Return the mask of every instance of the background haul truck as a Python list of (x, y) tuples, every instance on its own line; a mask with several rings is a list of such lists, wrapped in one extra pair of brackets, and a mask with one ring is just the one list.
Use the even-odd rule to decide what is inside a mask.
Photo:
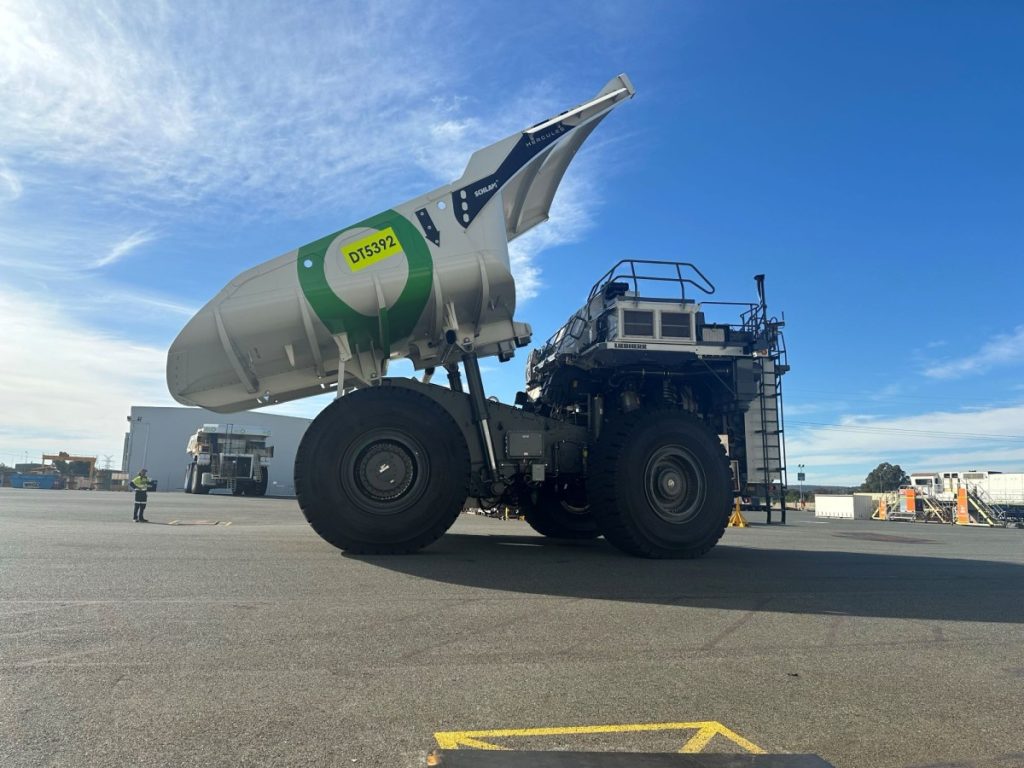
[[(436, 540), (451, 526), (469, 497), (484, 507), (500, 503), (520, 506), (535, 530), (552, 537), (583, 538), (602, 536), (627, 553), (651, 557), (697, 557), (712, 548), (724, 531), (734, 496), (756, 483), (762, 496), (785, 496), (781, 421), (780, 377), (787, 369), (779, 322), (767, 315), (762, 276), (757, 277), (758, 303), (732, 304), (693, 300), (687, 289), (710, 295), (715, 289), (693, 264), (656, 261), (621, 261), (592, 286), (584, 304), (554, 336), (529, 356), (526, 388), (511, 406), (485, 397), (478, 358), (496, 355), (503, 363), (531, 342), (531, 327), (514, 319), (515, 289), (509, 266), (508, 242), (545, 220), (560, 180), (580, 146), (609, 111), (635, 94), (624, 74), (606, 84), (596, 97), (473, 154), (461, 179), (321, 238), (237, 276), (186, 325), (169, 350), (166, 380), (178, 402), (229, 412), (336, 390), (337, 397), (312, 423), (300, 444), (295, 463), (295, 490), (306, 519), (326, 541), (354, 553), (412, 552)], [(423, 379), (386, 378), (389, 359), (409, 358)], [(439, 369), (447, 373), (447, 388), (429, 383)]]
[(213, 489), (223, 488), (231, 491), (234, 495), (265, 496), (268, 484), (268, 460), (273, 457), (273, 447), (266, 444), (271, 431), (265, 429), (230, 425), (204, 424), (189, 439), (185, 448), (191, 460), (186, 469), (184, 489), (187, 493), (206, 494)]

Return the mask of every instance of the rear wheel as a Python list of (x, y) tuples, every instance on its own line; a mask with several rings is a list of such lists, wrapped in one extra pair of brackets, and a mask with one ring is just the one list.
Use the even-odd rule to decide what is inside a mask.
[(659, 558), (692, 558), (701, 556), (712, 548), (722, 536), (729, 517), (732, 485), (726, 456), (718, 436), (691, 414), (674, 410), (649, 410), (627, 414), (609, 424), (593, 452), (587, 489), (598, 525), (607, 540), (620, 549), (634, 555)]
[(301, 441), (295, 463), (295, 492), (305, 517), (320, 536), (337, 547), (354, 553), (373, 554), (409, 553), (432, 543), (454, 523), (468, 495), (469, 465), (468, 448), (459, 426), (441, 406), (418, 392), (397, 387), (376, 387), (360, 390), (335, 400), (314, 420)]
[(601, 535), (594, 517), (587, 502), (586, 491), (582, 482), (558, 479), (544, 483), (536, 492), (536, 498), (526, 496), (520, 500), (520, 507), (529, 525), (536, 531), (547, 537), (579, 540), (596, 538)]

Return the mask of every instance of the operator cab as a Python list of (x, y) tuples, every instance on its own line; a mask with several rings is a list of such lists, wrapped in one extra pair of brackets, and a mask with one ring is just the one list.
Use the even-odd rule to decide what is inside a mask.
[[(755, 355), (771, 346), (767, 338), (777, 333), (782, 324), (778, 321), (768, 323), (759, 304), (709, 301), (698, 302), (686, 295), (690, 287), (710, 296), (716, 288), (695, 265), (689, 263), (651, 260), (622, 260), (614, 266), (593, 285), (585, 304), (541, 347), (532, 352), (527, 366), (528, 389), (534, 389), (546, 370), (570, 357), (579, 365), (622, 365), (624, 353), (634, 353), (635, 363), (656, 362), (671, 364), (671, 359), (721, 357), (734, 358)], [(728, 313), (732, 322), (708, 322), (706, 311)]]

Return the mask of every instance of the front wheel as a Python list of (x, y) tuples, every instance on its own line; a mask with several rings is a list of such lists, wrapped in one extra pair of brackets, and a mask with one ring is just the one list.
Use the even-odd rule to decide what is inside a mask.
[(203, 484), (202, 479), (203, 470), (201, 466), (197, 464), (194, 464), (192, 474), (192, 494), (208, 494), (210, 489), (209, 487)]
[(360, 390), (336, 399), (313, 421), (300, 443), (295, 462), (295, 488), (300, 507), (311, 526), (322, 538), (340, 549), (363, 554), (411, 553), (433, 542), (453, 524), (467, 499), (470, 468), (468, 448), (459, 426), (441, 406), (418, 391), (388, 386)]
[(586, 498), (586, 492), (582, 482), (566, 480), (559, 478), (545, 483), (532, 494), (520, 499), (520, 507), (528, 524), (536, 531), (546, 537), (577, 540), (594, 539), (601, 535)]
[(666, 558), (692, 558), (701, 556), (712, 548), (722, 536), (729, 519), (732, 487), (727, 459), (719, 437), (695, 417), (683, 411), (660, 409), (634, 412), (620, 417), (611, 423), (594, 449), (588, 477), (587, 490), (598, 526), (608, 541), (625, 552), (643, 557)]
[(269, 479), (269, 474), (267, 468), (263, 467), (260, 480), (252, 482), (246, 489), (246, 494), (255, 497), (261, 497), (266, 495)]

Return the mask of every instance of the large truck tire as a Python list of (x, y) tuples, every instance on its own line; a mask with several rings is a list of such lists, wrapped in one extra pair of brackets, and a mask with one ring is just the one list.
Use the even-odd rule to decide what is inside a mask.
[(210, 488), (202, 483), (202, 468), (197, 464), (193, 464), (192, 479), (192, 494), (208, 494), (209, 492)]
[(357, 554), (396, 554), (413, 552), (435, 541), (455, 522), (467, 498), (470, 467), (468, 448), (464, 436), (453, 418), (436, 402), (415, 391), (392, 387), (363, 389), (336, 399), (316, 417), (301, 440), (295, 463), (295, 486), (298, 502), (308, 522), (321, 537), (338, 548)]
[(529, 496), (520, 499), (520, 507), (528, 524), (537, 532), (547, 537), (553, 538), (583, 540), (598, 538), (601, 534), (596, 521), (587, 502), (585, 490), (580, 484), (557, 480), (546, 483), (537, 490), (536, 500)]
[(268, 472), (264, 469), (261, 480), (257, 481), (250, 480), (240, 481), (236, 484), (234, 495), (242, 495), (250, 497), (260, 497), (266, 495), (268, 484)]
[(269, 481), (269, 474), (266, 468), (264, 467), (262, 472), (262, 476), (260, 480), (251, 482), (246, 488), (245, 491), (246, 495), (256, 497), (262, 497), (266, 495)]
[(720, 539), (728, 522), (732, 497), (732, 483), (726, 454), (717, 435), (691, 414), (679, 410), (658, 409), (637, 411), (610, 421), (593, 451), (587, 483), (588, 496), (599, 528), (610, 543), (629, 554), (654, 558), (696, 558), (708, 552)]

